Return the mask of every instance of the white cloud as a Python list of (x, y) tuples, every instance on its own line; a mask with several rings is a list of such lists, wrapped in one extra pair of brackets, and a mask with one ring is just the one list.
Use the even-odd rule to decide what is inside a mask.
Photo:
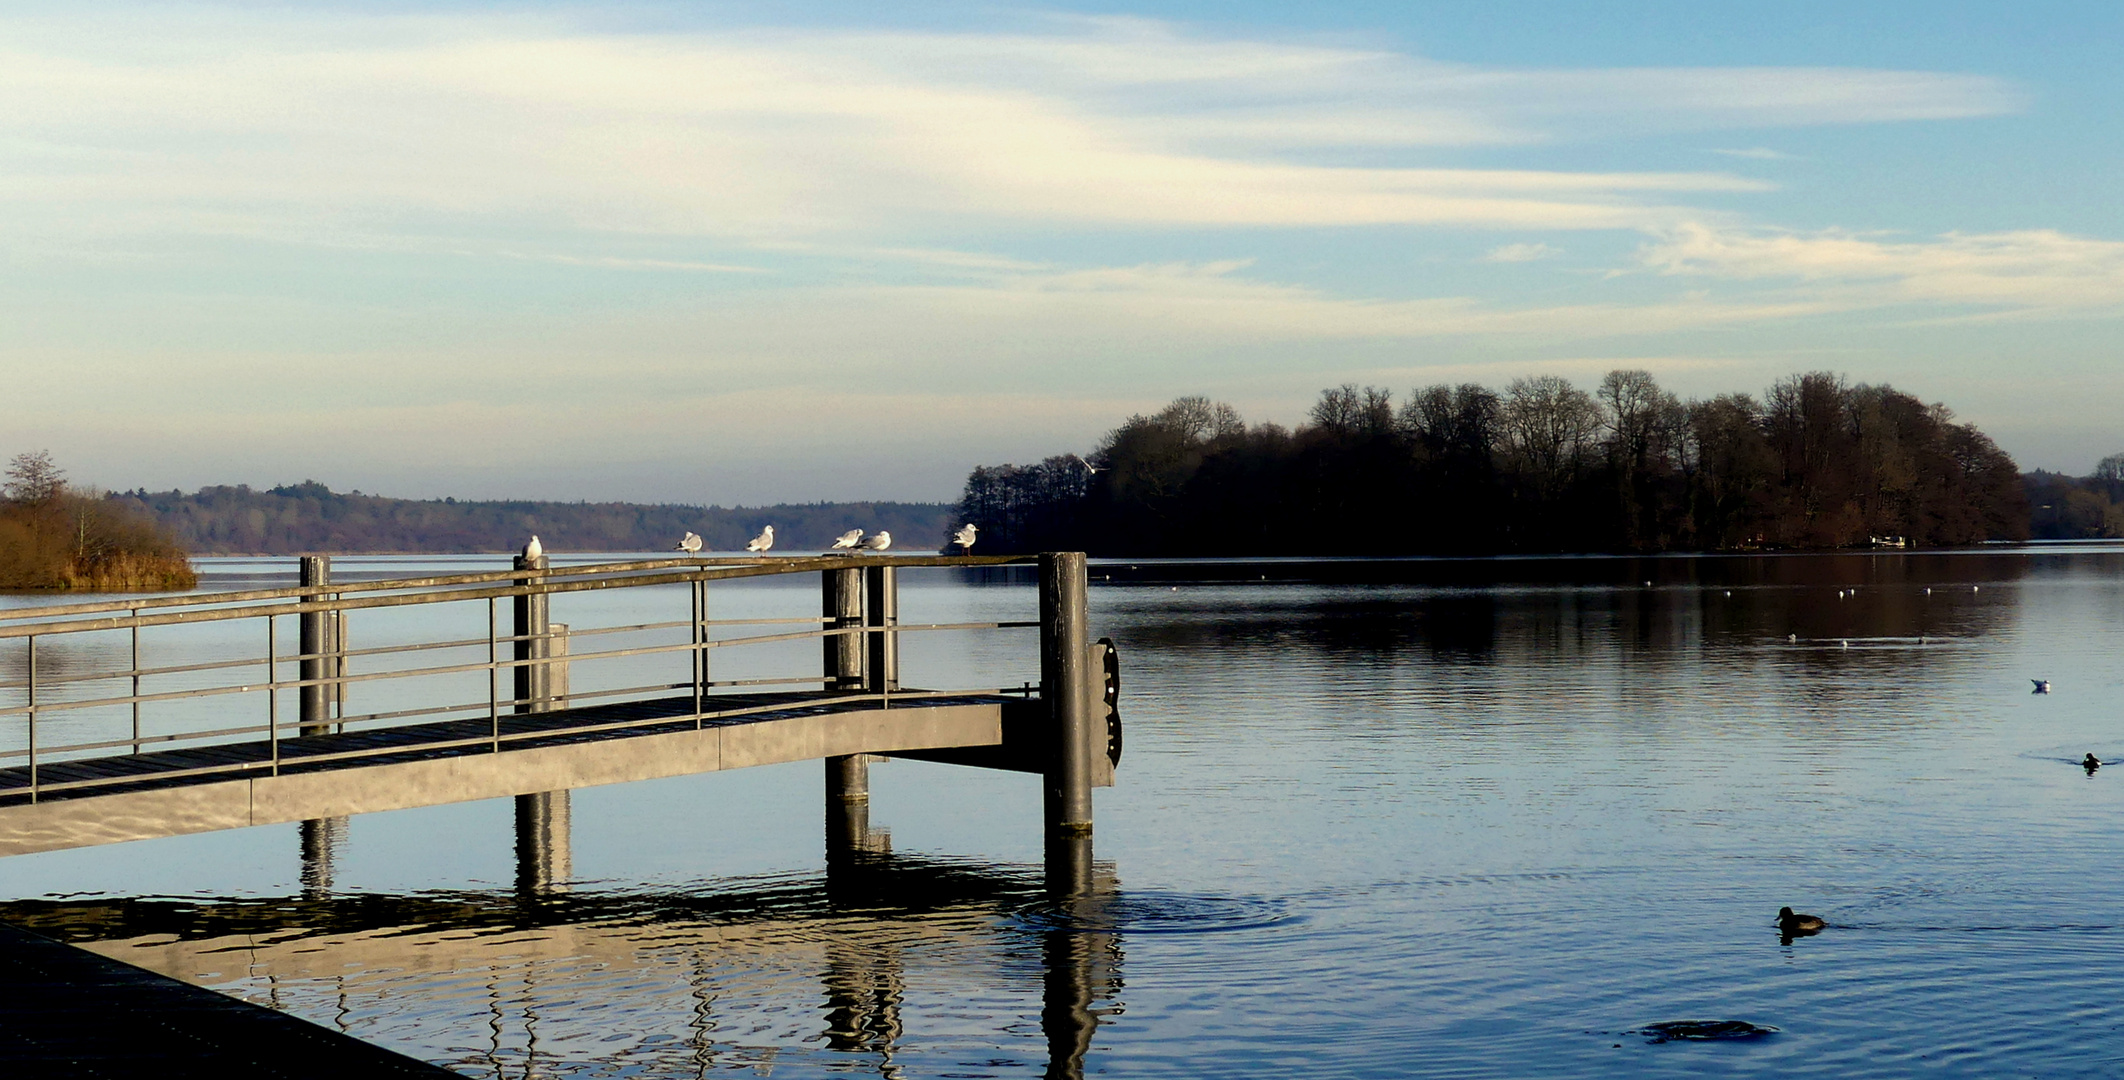
[(1831, 230), (1813, 233), (1691, 225), (1671, 232), (1641, 249), (1641, 261), (1663, 274), (1746, 280), (1787, 280), (1820, 287), (1831, 286), (1853, 306), (1913, 303), (1999, 307), (2026, 311), (2124, 314), (2124, 242), (2075, 236), (2047, 229), (1977, 234), (1950, 233), (1926, 239), (1892, 240), (1883, 235)]
[(1504, 245), (1489, 251), (1484, 257), (1484, 261), (1496, 263), (1517, 263), (1537, 261), (1559, 255), (1561, 250), (1546, 243), (1535, 242), (1531, 243), (1524, 242)]
[(1737, 158), (1756, 160), (1797, 160), (1796, 156), (1765, 147), (1755, 147), (1743, 149), (1712, 149), (1711, 153)]

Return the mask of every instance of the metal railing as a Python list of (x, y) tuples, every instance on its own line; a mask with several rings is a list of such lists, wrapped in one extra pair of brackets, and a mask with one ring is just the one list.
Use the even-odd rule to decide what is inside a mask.
[[(0, 800), (215, 773), (280, 773), (286, 739), (302, 739), (299, 763), (310, 766), (418, 750), (462, 752), (482, 744), (495, 753), (520, 740), (680, 723), (704, 724), (793, 707), (892, 701), (1030, 693), (1030, 687), (910, 691), (898, 687), (898, 635), (909, 633), (1030, 628), (1037, 621), (906, 624), (897, 619), (897, 570), (909, 567), (992, 567), (1033, 562), (1008, 556), (866, 556), (677, 558), (552, 567), (542, 558), (509, 570), (394, 580), (331, 582), (323, 571), (299, 586), (0, 610), (0, 647), (20, 638), (20, 675), (0, 679), (0, 695), (21, 703), (0, 705), (0, 732), (24, 717), (20, 747), (0, 749)], [(557, 595), (688, 585), (688, 617), (592, 626), (551, 623), (547, 601)], [(823, 615), (709, 618), (709, 586), (715, 581), (819, 573)], [(349, 613), (470, 604), (487, 632), (349, 648)], [(262, 622), (265, 651), (142, 666), (142, 630)], [(827, 643), (818, 673), (711, 679), (709, 656), (720, 651), (809, 639)], [(349, 714), (345, 704), (356, 687), (470, 676), (486, 673), (484, 698), (399, 702), (402, 706)], [(147, 731), (155, 707), (251, 694), (265, 697), (263, 723), (191, 723), (180, 730)], [(569, 672), (583, 665), (678, 655), (688, 655), (687, 677), (575, 690)], [(128, 635), (123, 669), (42, 670), (39, 651), (118, 632)], [(505, 725), (503, 719), (599, 702), (674, 700), (690, 692), (690, 707), (644, 717), (589, 713), (529, 725)], [(129, 735), (52, 743), (49, 734), (69, 714), (109, 719), (114, 709), (129, 721)], [(43, 774), (64, 764), (71, 775), (147, 753), (206, 747), (230, 751), (192, 765), (175, 753), (97, 774), (50, 780)], [(446, 733), (429, 726), (414, 744), (358, 736), (482, 718), (485, 731)], [(595, 650), (576, 651), (576, 640), (664, 633), (684, 630), (684, 639)], [(125, 694), (73, 697), (66, 689), (124, 679)], [(764, 701), (735, 691), (795, 687), (816, 691)], [(311, 649), (283, 650), (281, 637), (290, 618)], [(297, 694), (297, 716), (284, 718), (280, 697)], [(717, 637), (733, 627), (793, 629)], [(241, 671), (259, 677), (221, 681), (217, 673)], [(860, 589), (860, 605), (838, 599), (848, 589)], [(145, 681), (207, 683), (159, 689)], [(503, 633), (502, 603), (507, 600), (511, 621)]]

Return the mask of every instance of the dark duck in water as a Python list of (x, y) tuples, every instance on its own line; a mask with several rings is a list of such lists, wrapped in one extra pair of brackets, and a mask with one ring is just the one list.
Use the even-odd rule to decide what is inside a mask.
[(1783, 907), (1778, 914), (1777, 921), (1781, 934), (1787, 937), (1804, 936), (1816, 934), (1825, 929), (1827, 925), (1823, 919), (1813, 915), (1795, 913), (1790, 907)]

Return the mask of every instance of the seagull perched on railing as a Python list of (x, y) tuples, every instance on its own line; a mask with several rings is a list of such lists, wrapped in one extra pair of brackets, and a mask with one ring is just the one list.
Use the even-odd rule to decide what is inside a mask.
[(862, 541), (862, 546), (865, 550), (876, 551), (888, 550), (892, 542), (890, 532), (882, 530), (871, 535)]
[(857, 548), (862, 544), (864, 537), (864, 531), (860, 529), (852, 529), (840, 535), (832, 545), (832, 549), (836, 550)]
[(538, 559), (543, 553), (543, 548), (539, 537), (534, 534), (522, 550), (522, 554), (525, 559)]
[(698, 553), (703, 545), (702, 539), (698, 534), (688, 531), (674, 549), (690, 554)]
[(965, 525), (954, 533), (952, 543), (962, 548), (962, 554), (968, 553), (976, 541), (977, 526), (970, 523)]
[(774, 530), (772, 525), (763, 527), (763, 532), (748, 543), (746, 548), (747, 552), (764, 552), (772, 548), (774, 541)]

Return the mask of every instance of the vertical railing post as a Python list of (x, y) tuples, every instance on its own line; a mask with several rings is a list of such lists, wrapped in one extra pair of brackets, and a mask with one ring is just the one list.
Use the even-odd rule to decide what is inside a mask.
[[(331, 665), (330, 654), (334, 652), (332, 611), (304, 611), (299, 616), (299, 674), (303, 684), (299, 689), (299, 735), (306, 736), (329, 734), (332, 687), (326, 682)], [(319, 588), (318, 592), (304, 594), (301, 598), (305, 604), (321, 603), (327, 599), (321, 590), (330, 578), (330, 558), (326, 555), (305, 555), (300, 557), (300, 586)]]
[(1091, 764), (1093, 716), (1089, 665), (1086, 555), (1080, 552), (1052, 552), (1039, 555), (1040, 660), (1042, 696), (1050, 716), (1050, 739), (1044, 773), (1046, 848), (1049, 873), (1078, 878), (1088, 868), (1089, 840), (1092, 830)]
[(490, 726), (491, 748), (499, 752), (498, 685), (499, 673), (497, 619), (496, 601), (490, 596), (487, 603), (488, 611), (488, 636), (487, 669), (489, 673), (490, 707)]
[[(866, 636), (857, 632), (865, 623), (864, 570), (852, 568), (821, 571), (821, 612), (824, 628), (832, 632), (822, 638), (824, 689), (828, 695), (845, 694), (865, 688)], [(829, 756), (825, 760), (826, 825), (829, 866), (864, 848), (869, 837), (869, 763), (863, 754)]]
[(699, 580), (693, 583), (692, 654), (693, 658), (694, 712), (697, 731), (704, 725), (702, 718), (706, 685), (709, 680), (707, 641), (707, 581)]
[[(131, 627), (131, 698), (131, 725), (132, 731), (130, 753), (136, 755), (141, 752), (141, 704), (139, 699), (141, 693), (140, 627), (136, 624)], [(136, 620), (139, 616), (139, 609), (135, 608), (128, 613)]]
[(38, 802), (39, 782), (37, 723), (37, 635), (31, 634), (26, 637), (27, 661), (27, 685), (26, 698), (28, 721), (28, 766), (31, 802)]
[(867, 628), (866, 641), (865, 690), (888, 698), (891, 692), (898, 689), (897, 633), (891, 628), (897, 625), (897, 597), (896, 568), (891, 566), (871, 566), (864, 569), (864, 622)]
[(267, 615), (268, 626), (267, 687), (269, 720), (268, 728), (272, 773), (278, 775), (280, 761), (277, 680), (277, 616)]

